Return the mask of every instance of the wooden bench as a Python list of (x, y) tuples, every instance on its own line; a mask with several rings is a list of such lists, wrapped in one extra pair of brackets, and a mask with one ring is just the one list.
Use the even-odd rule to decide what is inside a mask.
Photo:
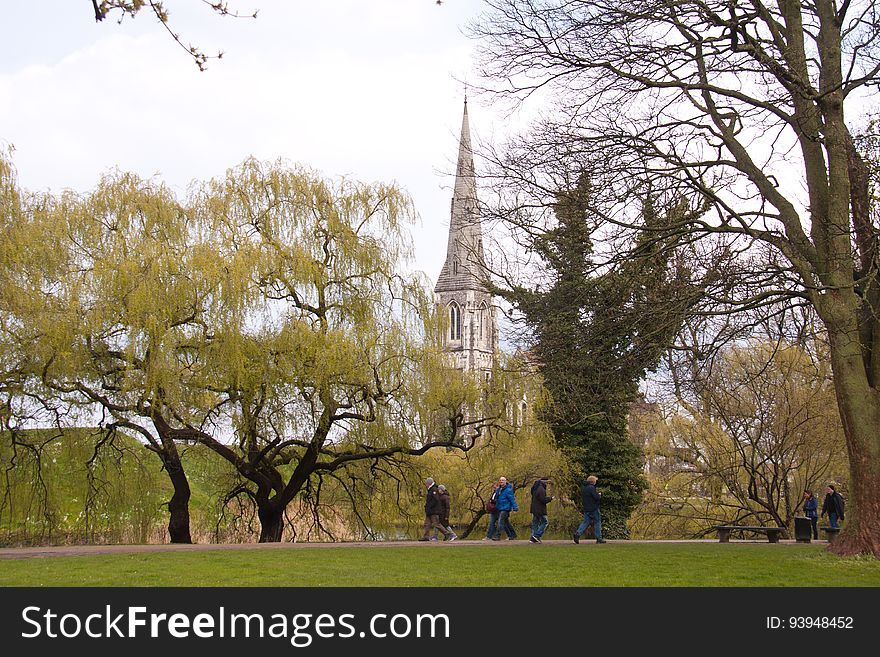
[(719, 542), (729, 542), (730, 538), (730, 534), (734, 531), (745, 532), (758, 532), (766, 534), (770, 543), (778, 543), (780, 535), (788, 530), (783, 527), (738, 526), (734, 526), (724, 525), (722, 526), (716, 526)]
[(837, 536), (840, 531), (839, 527), (835, 528), (831, 527), (819, 527), (819, 529), (826, 533), (826, 538), (831, 544)]

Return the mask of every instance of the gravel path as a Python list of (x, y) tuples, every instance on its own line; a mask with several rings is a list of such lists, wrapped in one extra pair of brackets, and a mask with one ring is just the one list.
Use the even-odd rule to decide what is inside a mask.
[[(430, 549), (443, 548), (455, 548), (461, 546), (481, 546), (489, 548), (501, 545), (534, 546), (526, 539), (514, 541), (492, 541), (472, 540), (449, 542), (438, 541), (434, 542), (408, 541), (313, 543), (307, 542), (290, 543), (210, 544), (114, 545), (77, 545), (10, 548), (0, 548), (0, 559), (16, 559), (46, 557), (56, 557), (167, 552), (193, 552), (217, 550), (279, 550), (302, 549), (330, 549), (346, 547), (358, 547), (379, 549), (391, 547), (418, 547)], [(701, 540), (687, 540), (621, 541), (621, 543), (717, 543), (717, 539), (705, 539)], [(542, 541), (542, 547), (554, 545), (572, 545), (570, 540), (548, 540)], [(766, 540), (742, 541), (732, 540), (731, 543), (748, 543), (767, 544)], [(582, 538), (581, 545), (586, 547), (596, 545), (593, 541)], [(779, 544), (802, 545), (795, 542), (782, 540)]]

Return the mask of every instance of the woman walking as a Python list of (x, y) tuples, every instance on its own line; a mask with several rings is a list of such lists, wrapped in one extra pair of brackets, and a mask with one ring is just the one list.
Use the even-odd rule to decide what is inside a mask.
[(500, 485), (499, 481), (496, 480), (493, 484), (493, 490), (485, 506), (486, 510), (489, 515), (489, 524), (486, 536), (483, 540), (493, 540), (498, 522), (499, 514), (500, 513), (497, 508), (497, 501)]
[(818, 540), (818, 533), (817, 529), (818, 517), (818, 501), (812, 491), (805, 491), (804, 496), (803, 511), (806, 517), (810, 519), (811, 523), (813, 540)]

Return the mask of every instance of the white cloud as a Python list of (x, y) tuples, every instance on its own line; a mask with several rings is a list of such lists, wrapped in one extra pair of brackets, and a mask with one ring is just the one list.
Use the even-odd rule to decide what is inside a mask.
[[(417, 265), (433, 278), (439, 271), (445, 252), (451, 183), (448, 175), (456, 155), (463, 89), (455, 78), (467, 78), (471, 44), (460, 32), (460, 24), (477, 9), (478, 2), (446, 3), (439, 8), (427, 0), (343, 0), (303, 3), (254, 0), (260, 14), (257, 20), (217, 18), (202, 3), (169, 3), (174, 29), (209, 53), (221, 47), (226, 55), (202, 74), (156, 22), (146, 15), (117, 24), (111, 21), (91, 26), (88, 4), (49, 0), (45, 3), (16, 3), (15, 33), (0, 46), (0, 139), (16, 146), (15, 162), (22, 186), (31, 189), (91, 189), (102, 172), (114, 167), (148, 176), (156, 174), (181, 192), (191, 180), (220, 175), (250, 154), (263, 159), (286, 158), (333, 176), (343, 175), (368, 181), (395, 180), (412, 194), (423, 224), (415, 236)], [(490, 112), (476, 104), (471, 107), (472, 128), (480, 135), (494, 130)], [(36, 47), (26, 36), (36, 34), (46, 47)], [(247, 12), (252, 6), (236, 1), (237, 8)]]

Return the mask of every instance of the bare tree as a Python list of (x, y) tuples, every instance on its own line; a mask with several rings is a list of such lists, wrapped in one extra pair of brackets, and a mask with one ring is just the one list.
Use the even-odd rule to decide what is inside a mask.
[[(691, 524), (690, 534), (700, 535), (713, 531), (713, 525), (742, 521), (790, 528), (801, 506), (803, 491), (821, 489), (828, 481), (838, 481), (846, 469), (842, 428), (834, 405), (834, 390), (822, 344), (813, 349), (781, 340), (755, 339), (725, 348), (708, 370), (694, 360), (669, 365), (675, 385), (670, 417), (659, 424), (653, 419), (653, 435), (645, 435), (652, 491), (639, 523), (646, 526), (655, 517), (684, 526)], [(659, 406), (647, 411), (658, 416)]]
[[(850, 466), (851, 511), (840, 540), (831, 548), (840, 555), (868, 552), (880, 557), (880, 328), (877, 311), (880, 300), (877, 253), (878, 224), (871, 213), (867, 168), (856, 150), (845, 117), (880, 80), (880, 15), (873, 1), (658, 0), (564, 2), (560, 0), (489, 0), (490, 10), (471, 30), (480, 41), (486, 87), (515, 100), (552, 94), (557, 112), (546, 120), (537, 139), (516, 152), (524, 158), (508, 167), (535, 190), (551, 190), (543, 174), (570, 175), (586, 153), (600, 153), (609, 162), (603, 186), (609, 235), (624, 235), (634, 221), (627, 200), (635, 185), (649, 183), (656, 193), (686, 189), (711, 203), (710, 212), (663, 229), (663, 233), (676, 232), (707, 260), (728, 262), (734, 277), (706, 293), (704, 312), (720, 315), (751, 311), (777, 312), (781, 302), (813, 306), (827, 333), (837, 402), (845, 434)], [(621, 254), (609, 248), (609, 261)]]

